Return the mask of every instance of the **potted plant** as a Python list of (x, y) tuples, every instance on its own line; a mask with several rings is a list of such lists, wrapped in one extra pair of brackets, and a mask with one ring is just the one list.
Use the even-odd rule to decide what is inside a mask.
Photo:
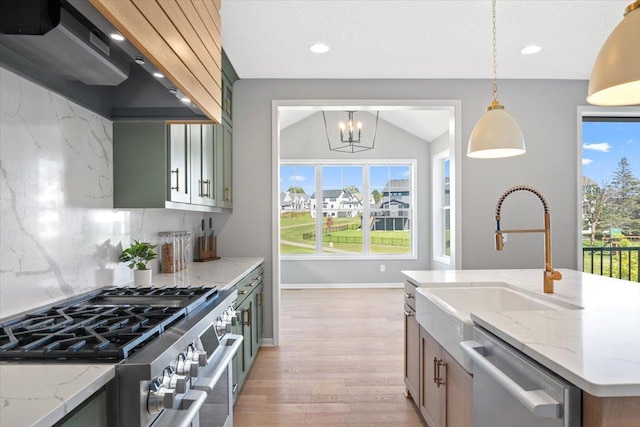
[(153, 250), (158, 245), (152, 245), (146, 242), (140, 242), (134, 239), (134, 243), (127, 249), (125, 249), (119, 257), (119, 261), (122, 262), (128, 263), (128, 267), (134, 271), (134, 281), (135, 285), (151, 285), (152, 270), (147, 268), (147, 263), (156, 258), (156, 254)]

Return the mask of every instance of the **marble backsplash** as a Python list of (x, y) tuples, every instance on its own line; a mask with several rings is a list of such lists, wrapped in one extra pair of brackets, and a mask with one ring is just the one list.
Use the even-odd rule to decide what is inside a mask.
[[(155, 209), (113, 210), (113, 163), (112, 122), (5, 69), (0, 68), (0, 290), (0, 318), (102, 286), (125, 284), (133, 280), (132, 271), (117, 262), (118, 255), (133, 239), (157, 243), (157, 232), (165, 230), (185, 230), (194, 232), (204, 216), (200, 213)], [(156, 274), (160, 269), (155, 259), (151, 264)]]

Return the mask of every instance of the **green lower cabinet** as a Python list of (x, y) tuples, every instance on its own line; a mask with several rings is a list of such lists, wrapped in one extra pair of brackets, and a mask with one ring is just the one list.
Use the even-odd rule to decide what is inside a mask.
[(243, 336), (243, 344), (238, 351), (233, 360), (233, 372), (234, 402), (242, 387), (247, 375), (253, 364), (259, 349), (262, 342), (263, 330), (263, 298), (262, 268), (258, 267), (237, 285), (238, 293), (238, 297), (234, 305), (237, 315), (236, 323), (232, 328), (232, 333)]

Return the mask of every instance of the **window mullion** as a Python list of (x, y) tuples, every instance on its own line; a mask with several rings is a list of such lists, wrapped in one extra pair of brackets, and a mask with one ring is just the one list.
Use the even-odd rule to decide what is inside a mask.
[(315, 190), (316, 196), (316, 221), (315, 225), (316, 235), (316, 254), (322, 254), (323, 234), (322, 236), (323, 212), (322, 214), (323, 208), (322, 177), (322, 165), (318, 163), (314, 166), (316, 166), (316, 186)]
[(370, 249), (369, 244), (370, 240), (369, 235), (370, 237), (370, 206), (369, 201), (370, 187), (369, 183), (370, 177), (369, 164), (362, 164), (363, 182), (363, 188), (362, 201), (363, 207), (361, 224), (363, 243), (363, 255), (370, 255)]

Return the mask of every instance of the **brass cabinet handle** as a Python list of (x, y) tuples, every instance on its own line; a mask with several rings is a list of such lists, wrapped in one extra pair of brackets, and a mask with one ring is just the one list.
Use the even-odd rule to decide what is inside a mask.
[(406, 317), (410, 317), (415, 316), (415, 313), (411, 312), (405, 310), (404, 313), (404, 314)]
[(171, 187), (171, 190), (175, 190), (179, 192), (179, 168), (176, 168), (176, 170), (171, 170), (172, 175), (174, 172), (176, 175), (176, 185), (175, 187)]
[(231, 115), (231, 99), (229, 98), (228, 97), (225, 101), (225, 110), (228, 115)]
[(207, 188), (206, 197), (210, 198), (212, 197), (211, 192), (211, 185), (212, 181), (209, 179), (205, 181), (207, 186)]
[(434, 357), (433, 360), (433, 381), (436, 385), (438, 381), (437, 372), (437, 357)]
[(441, 378), (440, 367), (443, 366), (446, 368), (446, 362), (445, 362), (441, 359), (437, 359), (437, 364), (436, 362), (437, 368), (437, 378), (436, 385), (439, 389), (440, 386), (445, 384), (445, 381)]
[(254, 282), (250, 282), (245, 286), (252, 287), (256, 284)]
[(225, 201), (231, 202), (231, 187), (226, 187), (225, 190)]
[(408, 299), (413, 299), (416, 297), (413, 295), (408, 293), (404, 293), (404, 297)]
[(240, 290), (239, 292), (238, 290), (238, 295), (242, 295), (246, 294), (247, 291), (245, 290)]
[(251, 327), (252, 321), (252, 311), (251, 307), (244, 311), (248, 314), (247, 318), (247, 322), (244, 322), (244, 325), (250, 327)]
[(260, 297), (258, 305), (261, 306), (263, 306), (264, 301), (263, 292), (260, 292), (259, 297)]

